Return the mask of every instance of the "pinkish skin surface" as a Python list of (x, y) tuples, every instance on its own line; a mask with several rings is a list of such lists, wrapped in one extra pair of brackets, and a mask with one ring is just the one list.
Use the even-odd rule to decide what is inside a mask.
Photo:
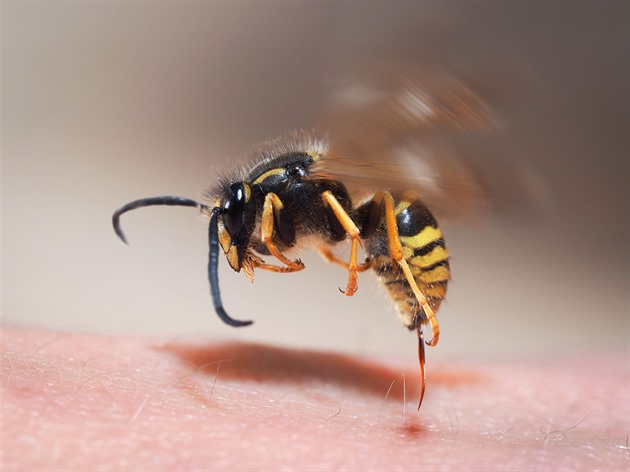
[[(309, 352), (250, 344), (192, 344), (149, 339), (62, 333), (3, 327), (1, 470), (5, 471), (50, 470), (402, 470), (628, 470), (628, 360), (625, 353), (540, 362), (430, 363), (427, 392), (421, 412), (416, 413), (418, 367), (334, 354)], [(406, 378), (406, 404), (403, 395), (403, 372)]]

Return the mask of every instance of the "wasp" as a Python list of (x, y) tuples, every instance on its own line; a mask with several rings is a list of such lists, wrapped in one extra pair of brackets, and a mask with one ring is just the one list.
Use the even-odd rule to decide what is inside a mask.
[[(391, 297), (403, 325), (417, 334), (421, 378), (420, 409), (426, 386), (424, 345), (434, 346), (439, 342), (440, 330), (436, 314), (446, 295), (451, 273), (449, 254), (441, 228), (425, 203), (427, 199), (449, 199), (445, 173), (460, 186), (469, 185), (467, 195), (474, 195), (475, 185), (461, 184), (469, 181), (447, 157), (436, 158), (431, 173), (415, 174), (415, 164), (401, 164), (397, 156), (404, 154), (434, 155), (424, 144), (427, 135), (473, 129), (488, 121), (488, 107), (469, 89), (459, 82), (441, 81), (441, 92), (429, 92), (410, 78), (403, 78), (373, 94), (367, 94), (368, 99), (357, 101), (355, 93), (348, 93), (350, 101), (332, 108), (328, 118), (333, 130), (325, 136), (302, 131), (263, 144), (254, 149), (251, 164), (230, 174), (204, 193), (201, 201), (175, 196), (162, 196), (132, 201), (113, 213), (113, 226), (117, 235), (126, 243), (119, 217), (130, 210), (155, 205), (195, 206), (208, 220), (209, 257), (208, 276), (215, 311), (222, 321), (235, 328), (250, 325), (252, 321), (232, 318), (224, 308), (219, 290), (218, 263), (221, 251), (231, 268), (252, 280), (256, 269), (285, 273), (301, 271), (306, 267), (300, 259), (291, 257), (293, 252), (307, 246), (317, 249), (326, 261), (337, 265), (347, 272), (344, 294), (351, 297), (358, 289), (358, 274), (370, 270), (376, 273)], [(345, 241), (350, 243), (349, 257), (343, 258), (335, 254), (334, 247)], [(430, 326), (431, 340), (424, 340), (424, 325)], [(358, 257), (361, 247), (367, 256), (363, 261)]]

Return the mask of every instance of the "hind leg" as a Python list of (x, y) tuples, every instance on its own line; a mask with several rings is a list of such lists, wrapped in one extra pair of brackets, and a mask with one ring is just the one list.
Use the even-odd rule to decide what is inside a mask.
[(418, 302), (422, 308), (430, 323), (432, 328), (432, 339), (425, 342), (432, 347), (438, 344), (440, 332), (439, 325), (434, 312), (427, 299), (418, 286), (416, 281), (408, 264), (403, 255), (403, 249), (398, 230), (396, 219), (395, 205), (393, 197), (390, 192), (384, 190), (383, 195), (385, 203), (385, 217), (390, 255), (393, 261), (400, 266)]

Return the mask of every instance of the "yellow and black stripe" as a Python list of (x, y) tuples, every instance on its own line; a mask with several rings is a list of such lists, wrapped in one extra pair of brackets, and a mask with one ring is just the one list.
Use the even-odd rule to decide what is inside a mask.
[[(450, 276), (449, 257), (442, 232), (433, 216), (423, 203), (414, 194), (407, 193), (395, 197), (395, 213), (397, 227), (403, 252), (403, 257), (409, 266), (414, 279), (420, 290), (425, 296), (431, 308), (436, 312), (445, 297)], [(372, 265), (395, 303), (403, 324), (410, 329), (414, 329), (424, 323), (428, 318), (413, 291), (400, 266), (391, 260), (385, 226), (383, 221), (367, 248), (373, 261)]]

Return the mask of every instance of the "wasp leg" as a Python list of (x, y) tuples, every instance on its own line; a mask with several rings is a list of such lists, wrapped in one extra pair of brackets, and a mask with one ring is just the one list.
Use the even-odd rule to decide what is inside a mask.
[(273, 193), (268, 193), (265, 198), (263, 209), (261, 227), (261, 237), (262, 241), (266, 246), (270, 253), (287, 267), (280, 267), (264, 264), (260, 259), (260, 265), (256, 266), (264, 269), (279, 272), (294, 272), (304, 269), (304, 264), (299, 260), (292, 261), (282, 254), (277, 248), (272, 240), (274, 225), (274, 220), (281, 234), (283, 229), (279, 226), (282, 219), (282, 213), (284, 206), (279, 197)]
[[(335, 255), (331, 249), (324, 246), (319, 246), (318, 250), (321, 256), (326, 262), (337, 265), (349, 271), (349, 264), (344, 260)], [(365, 262), (356, 266), (357, 272), (362, 272), (367, 270), (372, 267), (372, 260), (368, 258)]]
[(342, 291), (345, 295), (350, 296), (354, 295), (358, 287), (357, 280), (357, 274), (358, 270), (357, 263), (357, 249), (360, 242), (360, 232), (356, 225), (338, 201), (330, 191), (326, 191), (322, 193), (322, 198), (324, 205), (331, 209), (334, 215), (351, 239), (351, 248), (350, 259), (347, 265), (344, 263), (344, 267), (348, 270), (349, 274), (346, 290)]
[[(267, 263), (262, 259), (258, 257), (252, 257), (251, 263), (254, 268), (258, 268), (274, 272), (283, 273), (288, 273), (297, 271), (293, 268), (286, 266), (279, 266)], [(297, 269), (298, 270), (302, 269)]]
[(432, 340), (425, 342), (432, 347), (438, 344), (440, 332), (439, 325), (434, 312), (425, 296), (419, 288), (415, 280), (407, 262), (403, 256), (403, 251), (397, 227), (394, 200), (390, 192), (386, 191), (383, 193), (385, 201), (385, 216), (390, 254), (391, 258), (402, 268), (406, 279), (429, 321), (432, 328)]

